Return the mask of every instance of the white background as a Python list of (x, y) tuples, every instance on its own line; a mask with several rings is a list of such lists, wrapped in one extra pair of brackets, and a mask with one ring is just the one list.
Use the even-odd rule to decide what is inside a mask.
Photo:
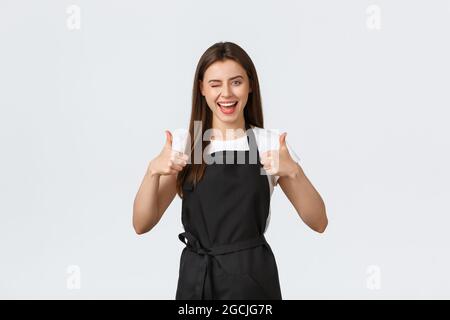
[[(0, 0), (0, 198), (0, 298), (101, 298), (174, 299), (182, 244), (176, 235), (181, 231), (181, 200), (177, 196), (157, 226), (146, 235), (135, 235), (131, 222), (133, 200), (149, 161), (158, 154), (165, 141), (164, 131), (188, 126), (194, 72), (200, 55), (216, 41), (232, 41), (243, 47), (254, 61), (260, 80), (266, 128), (288, 132), (287, 140), (302, 160), (302, 168), (324, 199), (330, 224), (324, 235), (313, 232), (301, 220), (279, 186), (272, 196), (271, 223), (266, 234), (278, 263), (283, 299), (346, 298), (450, 298), (449, 215), (449, 167), (450, 1), (363, 0), (255, 1), (129, 1), (32, 1)], [(80, 10), (80, 29), (70, 29), (73, 14), (66, 11), (73, 4)], [(79, 288), (70, 285), (75, 276)]]

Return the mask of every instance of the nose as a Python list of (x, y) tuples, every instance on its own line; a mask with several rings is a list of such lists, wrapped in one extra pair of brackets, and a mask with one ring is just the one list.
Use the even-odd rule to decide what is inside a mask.
[(229, 85), (230, 84), (225, 84), (223, 87), (221, 94), (224, 97), (229, 97), (231, 93), (231, 89)]

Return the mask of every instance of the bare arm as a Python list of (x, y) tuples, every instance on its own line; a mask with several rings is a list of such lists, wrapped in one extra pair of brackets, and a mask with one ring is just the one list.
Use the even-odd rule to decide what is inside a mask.
[(172, 135), (167, 130), (166, 135), (167, 139), (164, 147), (160, 154), (151, 161), (134, 200), (133, 209), (133, 226), (136, 233), (141, 234), (148, 232), (159, 222), (162, 216), (176, 195), (176, 180), (178, 173), (186, 165), (187, 155), (178, 155), (172, 149)]
[(279, 178), (279, 183), (283, 191), (295, 208), (301, 219), (312, 229), (317, 232), (322, 233), (325, 231), (328, 223), (325, 206), (323, 201), (320, 195), (306, 176), (300, 166), (296, 163), (296, 168), (290, 176), (284, 176)]
[(265, 152), (261, 160), (267, 173), (280, 176), (278, 181), (283, 191), (295, 208), (300, 217), (310, 228), (319, 233), (323, 233), (328, 225), (328, 221), (324, 202), (317, 191), (304, 173), (300, 165), (292, 159), (289, 153), (286, 142), (286, 132), (280, 136), (280, 148), (277, 150), (272, 150)]
[(153, 175), (148, 171), (147, 171), (136, 195), (133, 206), (133, 226), (137, 234), (142, 234), (148, 232), (157, 224), (168, 207), (173, 200), (176, 194), (176, 176), (172, 175), (166, 176)]

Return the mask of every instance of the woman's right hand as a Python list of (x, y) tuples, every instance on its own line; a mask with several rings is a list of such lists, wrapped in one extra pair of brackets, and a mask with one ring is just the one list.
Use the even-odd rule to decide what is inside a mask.
[(154, 175), (177, 175), (184, 167), (187, 163), (189, 157), (185, 154), (172, 149), (172, 143), (173, 139), (170, 131), (166, 130), (166, 142), (162, 150), (159, 155), (150, 161), (148, 168), (148, 173), (153, 176)]

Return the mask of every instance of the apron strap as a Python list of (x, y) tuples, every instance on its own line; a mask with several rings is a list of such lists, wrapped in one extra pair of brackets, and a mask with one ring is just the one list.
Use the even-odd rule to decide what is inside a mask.
[(248, 140), (249, 150), (249, 163), (254, 164), (258, 164), (261, 166), (259, 153), (258, 149), (255, 135), (253, 130), (250, 126), (250, 124), (246, 122), (247, 142)]

